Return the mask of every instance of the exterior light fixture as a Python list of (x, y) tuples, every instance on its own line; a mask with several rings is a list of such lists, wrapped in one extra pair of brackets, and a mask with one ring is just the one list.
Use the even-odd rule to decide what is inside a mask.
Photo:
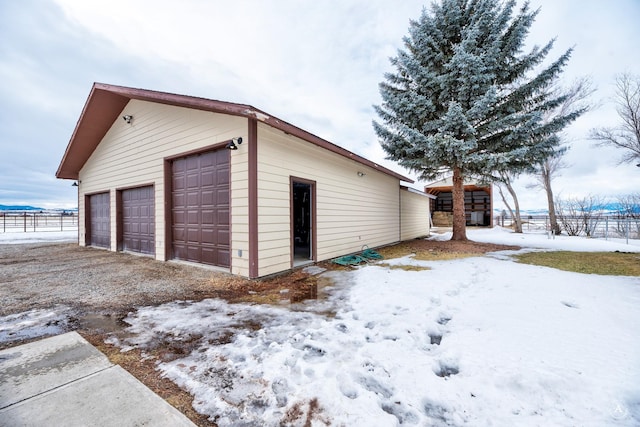
[(358, 171), (357, 173), (358, 177), (364, 177), (366, 174), (364, 172)]
[(133, 116), (131, 115), (125, 115), (122, 117), (124, 121), (128, 124), (130, 124), (133, 118)]
[(241, 145), (243, 141), (242, 137), (236, 137), (238, 138), (234, 138), (226, 144), (225, 148), (229, 149), (230, 150), (237, 150), (238, 148), (237, 144), (238, 145)]
[(72, 185), (74, 187), (78, 187), (78, 182), (76, 182), (74, 181)]

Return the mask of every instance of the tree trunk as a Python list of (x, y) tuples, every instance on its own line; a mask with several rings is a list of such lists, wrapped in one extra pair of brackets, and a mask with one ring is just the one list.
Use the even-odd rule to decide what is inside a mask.
[[(510, 217), (512, 218), (512, 222), (514, 221), (515, 215), (512, 209), (505, 196), (501, 185), (498, 185), (498, 190), (502, 200), (504, 204), (507, 208), (509, 211)], [(504, 220), (502, 225), (504, 226)]]
[(451, 240), (459, 241), (463, 241), (467, 240), (466, 231), (466, 223), (464, 197), (464, 178), (459, 168), (455, 167), (453, 170), (453, 187), (452, 191), (453, 205), (453, 231)]
[(546, 173), (544, 175), (544, 187), (547, 195), (549, 216), (550, 222), (550, 228), (554, 235), (561, 235), (561, 229), (558, 223), (555, 211), (555, 205), (551, 185), (551, 181), (550, 174)]
[(520, 214), (519, 203), (515, 191), (510, 182), (504, 184), (512, 197), (514, 202), (515, 211), (514, 220), (514, 233), (523, 233), (522, 226), (522, 222)]

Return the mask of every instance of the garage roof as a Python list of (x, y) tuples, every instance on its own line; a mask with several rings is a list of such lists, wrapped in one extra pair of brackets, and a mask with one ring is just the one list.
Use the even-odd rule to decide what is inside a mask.
[(56, 178), (69, 179), (77, 179), (80, 170), (96, 148), (128, 102), (133, 99), (201, 110), (255, 119), (294, 136), (406, 182), (413, 183), (414, 181), (334, 144), (251, 106), (183, 95), (98, 83), (94, 83), (56, 173)]

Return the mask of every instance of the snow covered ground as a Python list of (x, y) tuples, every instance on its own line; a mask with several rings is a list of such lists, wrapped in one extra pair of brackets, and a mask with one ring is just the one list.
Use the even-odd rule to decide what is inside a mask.
[(78, 236), (78, 230), (69, 230), (67, 231), (48, 231), (24, 232), (20, 231), (0, 233), (0, 244), (21, 244), (28, 243), (51, 242), (60, 242), (73, 241), (77, 242)]
[[(419, 262), (407, 256), (389, 263), (431, 266), (427, 271), (406, 271), (371, 265), (349, 272), (329, 272), (322, 275), (335, 284), (324, 289), (327, 299), (293, 307), (227, 304), (218, 300), (170, 303), (159, 307), (142, 308), (127, 319), (134, 337), (119, 344), (147, 348), (176, 340), (191, 341), (195, 347), (189, 356), (158, 365), (165, 375), (194, 394), (196, 409), (215, 418), (220, 426), (255, 425), (311, 425), (384, 426), (396, 425), (544, 426), (633, 426), (640, 422), (640, 278), (585, 275), (516, 263), (500, 255), (439, 262)], [(544, 235), (519, 235), (498, 229), (470, 231), (471, 239), (559, 249), (640, 251), (640, 246), (576, 238), (549, 239)]]
[[(408, 271), (373, 264), (351, 271), (322, 273), (321, 299), (300, 304), (278, 306), (233, 304), (211, 299), (198, 302), (178, 301), (155, 307), (142, 307), (125, 320), (131, 324), (129, 338), (111, 341), (127, 348), (149, 349), (176, 341), (189, 342), (194, 351), (185, 357), (157, 364), (162, 373), (194, 394), (196, 410), (214, 417), (220, 426), (330, 425), (335, 426), (451, 425), (462, 426), (640, 426), (640, 278), (581, 274), (516, 263), (504, 252), (488, 256), (436, 262), (417, 261), (409, 256), (384, 262), (393, 265), (420, 265), (430, 270)], [(570, 237), (549, 238), (543, 234), (516, 235), (501, 228), (468, 231), (471, 240), (522, 245), (530, 248), (640, 252), (639, 244)]]
[[(468, 237), (472, 240), (480, 242), (496, 243), (510, 245), (515, 245), (529, 248), (533, 248), (587, 252), (602, 251), (640, 252), (640, 240), (636, 239), (612, 238), (607, 239), (601, 238), (590, 238), (575, 236), (559, 235), (561, 236), (551, 236), (542, 231), (526, 232), (522, 234), (514, 233), (509, 229), (498, 227), (493, 228), (479, 228), (468, 230)], [(445, 240), (451, 239), (451, 232), (447, 232), (439, 235), (434, 235), (434, 238)]]

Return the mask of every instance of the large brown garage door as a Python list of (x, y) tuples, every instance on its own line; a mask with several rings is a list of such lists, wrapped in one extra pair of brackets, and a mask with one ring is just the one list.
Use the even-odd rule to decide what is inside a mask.
[(110, 247), (110, 197), (108, 192), (89, 196), (87, 217), (89, 218), (87, 225), (87, 237), (86, 241), (89, 245), (94, 246), (108, 248)]
[(172, 162), (172, 244), (173, 258), (224, 267), (230, 266), (229, 231), (229, 207), (230, 203), (229, 188), (229, 150), (222, 149), (177, 159)]
[(147, 254), (155, 254), (155, 241), (154, 188), (153, 186), (142, 187), (124, 190), (121, 192), (122, 214), (122, 249), (124, 250)]

